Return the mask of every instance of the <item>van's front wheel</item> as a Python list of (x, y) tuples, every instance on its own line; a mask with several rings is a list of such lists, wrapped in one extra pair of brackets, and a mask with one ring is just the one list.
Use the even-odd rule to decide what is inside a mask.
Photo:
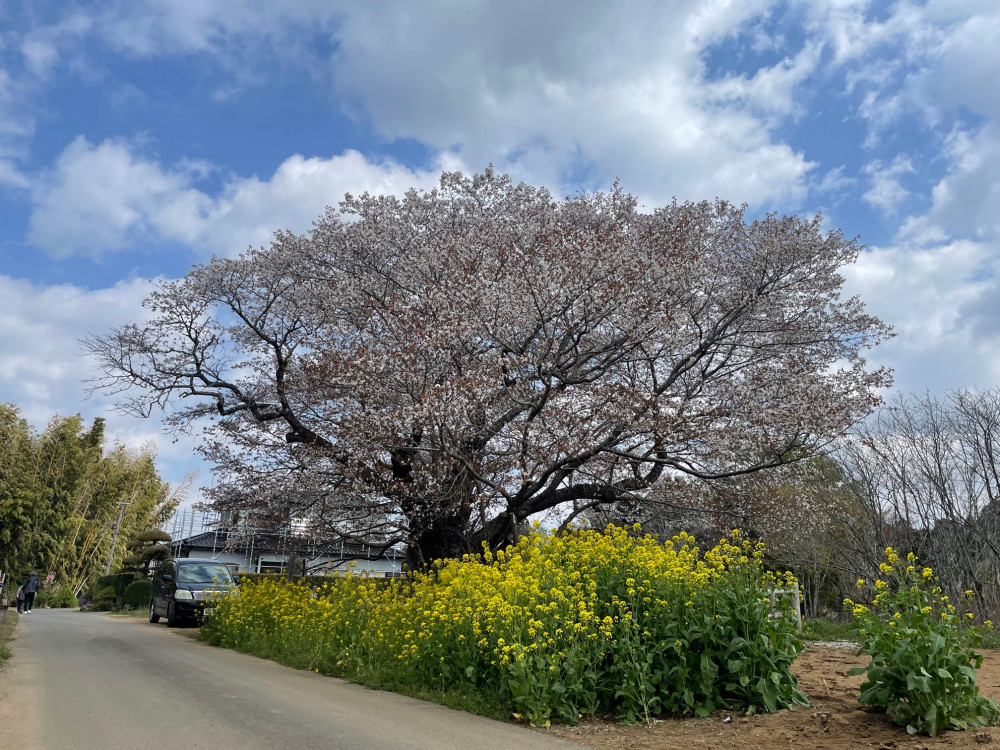
[(169, 602), (167, 608), (167, 617), (166, 622), (167, 626), (171, 628), (176, 627), (179, 623), (175, 615), (174, 605), (173, 602)]
[(151, 601), (149, 608), (149, 622), (154, 624), (158, 623), (160, 619), (159, 615), (155, 613), (154, 601)]

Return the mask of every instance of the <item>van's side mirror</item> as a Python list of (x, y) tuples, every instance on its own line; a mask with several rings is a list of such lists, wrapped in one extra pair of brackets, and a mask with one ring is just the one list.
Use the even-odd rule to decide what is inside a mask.
[(163, 582), (168, 583), (173, 581), (173, 579), (172, 575), (168, 574), (164, 574), (161, 579)]

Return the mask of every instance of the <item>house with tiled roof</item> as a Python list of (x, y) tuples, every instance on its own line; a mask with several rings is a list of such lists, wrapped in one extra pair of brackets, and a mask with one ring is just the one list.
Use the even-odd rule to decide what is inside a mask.
[(248, 533), (219, 530), (208, 530), (172, 542), (172, 555), (179, 558), (188, 557), (211, 558), (227, 564), (236, 572), (266, 573), (285, 573), (293, 556), (305, 561), (305, 572), (317, 575), (348, 572), (365, 573), (377, 577), (394, 577), (401, 575), (404, 556), (400, 551), (344, 541), (320, 541), (298, 535), (275, 533)]

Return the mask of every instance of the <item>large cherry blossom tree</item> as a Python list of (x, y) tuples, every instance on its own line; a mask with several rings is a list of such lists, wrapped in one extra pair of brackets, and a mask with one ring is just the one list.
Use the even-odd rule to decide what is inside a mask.
[(787, 464), (815, 454), (874, 409), (891, 375), (866, 364), (863, 354), (891, 333), (857, 298), (843, 298), (840, 270), (860, 253), (859, 245), (811, 220), (773, 215), (748, 222), (742, 208), (721, 201), (667, 205), (646, 213), (621, 189), (564, 200), (490, 171), (480, 175), (445, 174), (434, 192), (411, 191), (404, 197), (348, 196), (303, 235), (279, 231), (270, 246), (199, 266), (180, 280), (163, 283), (145, 302), (150, 317), (87, 341), (104, 368), (94, 387), (120, 394), (121, 408), (144, 415), (163, 408), (177, 429), (205, 425), (204, 451), (220, 472), (213, 496), (217, 506), (293, 518), (323, 532), (385, 545), (406, 543), (414, 563), (506, 541), (524, 519), (555, 508), (570, 516), (594, 506), (639, 498), (658, 483), (681, 475), (711, 481)]

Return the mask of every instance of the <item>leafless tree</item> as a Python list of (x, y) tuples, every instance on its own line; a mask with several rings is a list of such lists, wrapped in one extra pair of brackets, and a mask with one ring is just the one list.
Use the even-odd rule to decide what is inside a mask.
[(394, 197), (348, 196), (303, 235), (279, 232), (270, 246), (195, 268), (183, 279), (165, 283), (145, 301), (152, 318), (87, 340), (104, 367), (94, 387), (119, 394), (122, 408), (143, 415), (165, 408), (176, 428), (206, 424), (205, 453), (220, 468), (215, 500), (222, 507), (286, 508), (344, 537), (408, 544), (414, 563), (506, 540), (518, 522), (558, 506), (571, 514), (643, 496), (666, 475), (715, 480), (778, 466), (812, 455), (872, 411), (891, 376), (866, 364), (862, 354), (891, 333), (857, 298), (842, 299), (839, 269), (855, 260), (860, 247), (837, 232), (821, 233), (820, 220), (773, 216), (747, 222), (743, 209), (721, 201), (670, 205), (641, 214), (634, 199), (618, 189), (557, 202), (549, 193), (489, 172), (472, 177), (445, 173), (437, 190)]
[(990, 616), (1000, 615), (1000, 504), (1000, 471), (997, 462), (997, 450), (1000, 445), (1000, 390), (970, 391), (957, 391), (941, 398), (927, 394), (901, 397), (881, 410), (876, 418), (859, 430), (842, 455), (863, 510), (864, 523), (856, 524), (850, 550), (873, 573), (886, 545), (913, 552), (934, 569), (952, 598), (973, 589), (980, 609)]

